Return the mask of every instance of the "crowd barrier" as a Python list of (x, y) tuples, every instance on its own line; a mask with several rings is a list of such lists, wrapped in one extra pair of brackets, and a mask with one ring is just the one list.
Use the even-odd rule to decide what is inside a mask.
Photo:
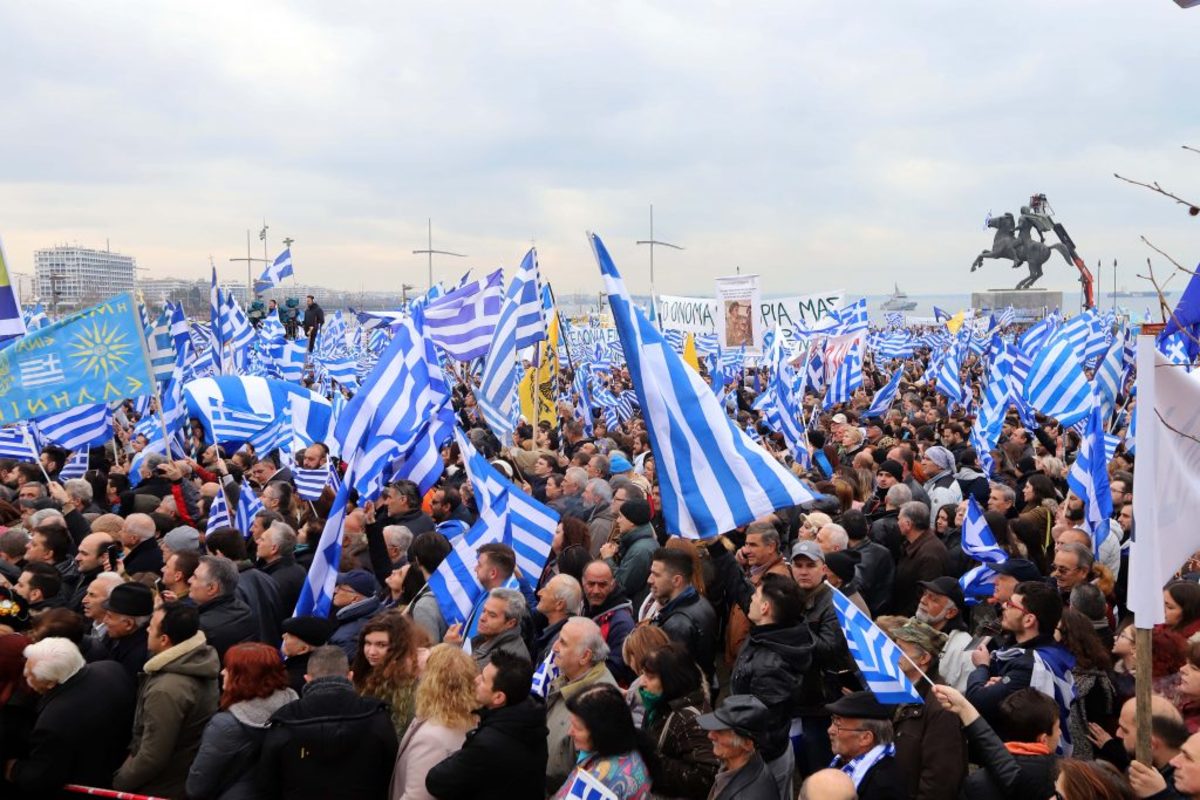
[(62, 788), (68, 792), (95, 797), (108, 798), (115, 800), (167, 800), (167, 798), (132, 793), (100, 788), (77, 785), (66, 785)]

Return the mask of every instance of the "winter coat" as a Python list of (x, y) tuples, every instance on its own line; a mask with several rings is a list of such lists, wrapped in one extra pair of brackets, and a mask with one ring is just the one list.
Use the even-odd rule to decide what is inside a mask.
[(891, 613), (910, 617), (916, 612), (923, 589), (918, 583), (933, 580), (946, 574), (947, 555), (945, 546), (932, 531), (926, 530), (914, 541), (904, 543), (901, 558), (896, 566), (893, 585), (892, 600), (890, 608)]
[(122, 559), (122, 565), (126, 574), (134, 575), (140, 572), (150, 572), (156, 575), (160, 575), (164, 564), (161, 550), (156, 539), (151, 537), (132, 548)]
[(461, 749), (432, 768), (425, 779), (426, 789), (439, 800), (542, 800), (545, 796), (545, 781), (547, 758), (547, 736), (545, 708), (538, 700), (527, 698), (516, 704), (496, 709), (486, 709), (481, 712), (479, 726), (467, 733)]
[(823, 583), (815, 589), (805, 592), (805, 621), (812, 636), (813, 646), (811, 663), (801, 682), (799, 707), (800, 716), (829, 717), (824, 706), (843, 696), (842, 688), (859, 689), (856, 668), (852, 659), (833, 604), (832, 591), (828, 584)]
[(238, 562), (239, 574), (235, 596), (247, 606), (257, 626), (257, 632), (254, 640), (278, 647), (281, 641), (281, 632), (280, 623), (286, 616), (290, 616), (293, 606), (285, 610), (281, 602), (279, 587), (274, 578), (264, 572), (254, 568), (249, 561)]
[(609, 541), (615, 529), (615, 516), (610, 507), (609, 503), (602, 502), (593, 507), (588, 514), (587, 520), (591, 545), (592, 558), (598, 557), (600, 546)]
[(901, 800), (908, 797), (901, 787), (902, 781), (895, 757), (884, 757), (877, 762), (866, 774), (859, 783), (857, 796), (858, 800)]
[(658, 547), (658, 542), (650, 525), (646, 524), (633, 529), (625, 533), (618, 542), (618, 550), (615, 561), (610, 559), (616, 581), (633, 605), (639, 606), (648, 593), (647, 580), (650, 572), (653, 554)]
[[(648, 769), (640, 753), (635, 750), (618, 756), (609, 757), (591, 756), (574, 767), (563, 783), (552, 796), (551, 800), (565, 800), (579, 795), (571, 794), (571, 789), (580, 773), (585, 773), (595, 781), (601, 784), (615, 797), (625, 800), (647, 800), (650, 796), (651, 786)], [(584, 796), (591, 796), (591, 792), (585, 792)]]
[(115, 640), (106, 635), (96, 643), (94, 660), (107, 659), (117, 662), (123, 667), (130, 681), (131, 688), (135, 686), (149, 656), (147, 644), (148, 640), (148, 631), (146, 627), (142, 627), (127, 636)]
[(698, 689), (688, 695), (671, 701), (651, 719), (644, 721), (643, 728), (654, 745), (658, 760), (651, 772), (654, 792), (656, 796), (705, 800), (720, 764), (713, 753), (712, 743), (696, 720), (700, 714), (707, 713), (710, 709), (703, 689)]
[(272, 715), (262, 746), (257, 775), (261, 797), (294, 800), (322, 800), (335, 797), (341, 800), (376, 800), (386, 795), (397, 747), (395, 732), (385, 704), (374, 699), (360, 697), (346, 677), (330, 676), (315, 679), (306, 685), (300, 699), (283, 706)]
[(954, 476), (959, 487), (961, 498), (965, 499), (969, 496), (974, 496), (980, 507), (986, 508), (990, 492), (990, 485), (988, 477), (980, 471), (967, 467), (961, 467)]
[(958, 795), (958, 789), (967, 772), (967, 747), (961, 724), (957, 715), (943, 708), (932, 692), (932, 685), (925, 681), (919, 681), (919, 689), (925, 702), (921, 704), (904, 704), (897, 708), (893, 724), (895, 736), (895, 759), (908, 796), (914, 800), (954, 800)]
[(329, 638), (328, 644), (338, 646), (345, 652), (349, 661), (353, 662), (357, 649), (359, 634), (366, 623), (380, 608), (380, 602), (377, 598), (371, 597), (344, 607), (337, 611), (334, 617), (337, 627)]
[(399, 746), (392, 776), (390, 800), (435, 800), (426, 788), (425, 780), (430, 769), (455, 753), (461, 748), (467, 732), (466, 728), (456, 729), (418, 717), (410, 726)]
[(561, 786), (567, 775), (576, 764), (577, 751), (569, 734), (571, 715), (566, 706), (567, 700), (594, 685), (605, 684), (616, 686), (616, 682), (602, 662), (571, 682), (564, 673), (553, 681), (546, 702), (546, 725), (548, 732), (547, 764), (545, 771), (545, 788), (548, 794)]
[(11, 783), (20, 793), (19, 798), (79, 797), (56, 791), (67, 783), (101, 787), (110, 787), (113, 773), (125, 757), (135, 700), (134, 687), (119, 664), (104, 661), (85, 666), (72, 677), (43, 696), (32, 732), (27, 738), (28, 754), (14, 763)]
[(752, 628), (730, 674), (730, 694), (753, 695), (768, 708), (769, 721), (758, 745), (765, 760), (772, 761), (780, 756), (789, 745), (789, 729), (792, 718), (799, 715), (802, 679), (812, 666), (813, 650), (813, 635), (805, 625), (788, 626), (769, 624)]
[(779, 786), (757, 750), (752, 756), (749, 762), (739, 770), (731, 774), (722, 770), (717, 774), (709, 800), (778, 800), (780, 796)]
[(203, 631), (155, 655), (146, 662), (139, 689), (128, 758), (114, 776), (113, 785), (118, 790), (144, 794), (174, 797), (183, 795), (188, 771), (198, 749), (206, 725), (218, 707), (220, 662), (216, 650), (207, 644)]
[(971, 762), (979, 764), (983, 768), (971, 772), (963, 781), (959, 796), (965, 800), (1011, 800), (1015, 798), (1049, 798), (1055, 795), (1056, 756), (1052, 755), (1013, 755), (983, 718), (979, 718), (963, 729), (969, 744)]
[(188, 800), (205, 800), (210, 797), (225, 800), (252, 800), (259, 796), (254, 768), (257, 764), (271, 715), (281, 707), (298, 699), (297, 693), (288, 687), (265, 697), (238, 702), (214, 715), (205, 729), (200, 745), (187, 776), (186, 789)]
[[(740, 602), (731, 602), (729, 608), (725, 630), (725, 650), (724, 655), (726, 665), (731, 667), (736, 660), (740, 651), (750, 632), (751, 624), (746, 610)], [(742, 579), (744, 584), (738, 593), (747, 598), (752, 597), (765, 574), (770, 573), (791, 577), (789, 565), (780, 557), (764, 570), (753, 571)]]
[(860, 542), (851, 542), (849, 549), (858, 552), (861, 558), (855, 569), (855, 575), (852, 587), (861, 593), (868, 606), (873, 617), (879, 616), (886, 608), (891, 596), (894, 580), (895, 562), (890, 551), (885, 545), (868, 537)]
[[(994, 652), (989, 664), (975, 668), (969, 676), (965, 696), (985, 719), (994, 720), (998, 718), (1000, 704), (1006, 697), (1020, 689), (1030, 686), (1034, 669), (1034, 650), (1046, 651), (1057, 650), (1057, 656), (1065, 662), (1073, 663), (1074, 659), (1049, 635), (1037, 637), (1020, 646), (1026, 651), (1018, 657), (1005, 659), (997, 658)], [(1000, 677), (1000, 681), (987, 685), (991, 677)]]
[(871, 522), (870, 536), (873, 541), (887, 548), (894, 562), (899, 560), (904, 542), (904, 538), (899, 530), (898, 520), (899, 510), (893, 509), (884, 512)]
[(530, 661), (530, 654), (521, 634), (519, 625), (487, 640), (483, 635), (477, 635), (471, 639), (472, 649), (471, 654), (481, 670), (487, 665), (493, 652), (504, 651)]
[(406, 611), (412, 620), (430, 635), (432, 642), (442, 642), (448, 627), (432, 590), (426, 583), (418, 592), (414, 598), (409, 604)]
[(712, 683), (715, 676), (715, 656), (717, 629), (717, 621), (715, 611), (706, 598), (702, 597), (693, 586), (689, 586), (658, 611), (652, 623), (664, 630), (672, 640), (683, 643), (694, 658), (701, 671)]
[(930, 500), (930, 519), (935, 520), (940, 507), (947, 504), (955, 506), (964, 499), (962, 492), (953, 472), (943, 471), (929, 479), (924, 483), (923, 487)]
[(217, 651), (219, 658), (223, 659), (226, 651), (235, 644), (256, 641), (259, 634), (259, 625), (246, 603), (234, 595), (221, 595), (208, 602), (198, 606), (200, 630), (205, 633), (209, 644)]
[(606, 662), (610, 672), (620, 685), (627, 685), (636, 677), (625, 663), (622, 652), (624, 642), (635, 626), (631, 602), (626, 597), (619, 587), (615, 587), (603, 604), (597, 608), (587, 608), (586, 612), (600, 628), (601, 633), (609, 647), (609, 655)]
[(295, 607), (307, 577), (307, 570), (298, 564), (293, 556), (284, 556), (262, 567), (262, 571), (273, 579), (277, 587), (281, 613), (285, 617), (290, 615)]

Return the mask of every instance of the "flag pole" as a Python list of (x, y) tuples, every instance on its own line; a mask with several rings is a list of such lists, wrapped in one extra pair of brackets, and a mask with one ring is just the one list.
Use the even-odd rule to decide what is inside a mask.
[[(1135, 711), (1137, 723), (1135, 754), (1136, 759), (1147, 766), (1153, 766), (1151, 751), (1151, 702), (1152, 688), (1151, 683), (1152, 675), (1148, 666), (1135, 670)], [(1152, 661), (1151, 629), (1137, 626), (1135, 622), (1135, 658), (1138, 665), (1150, 665)]]
[(40, 452), (36, 449), (36, 444), (33, 439), (28, 424), (24, 429), (24, 434), (26, 441), (30, 448), (30, 450), (34, 457), (34, 462), (37, 463), (47, 483), (47, 487), (51, 483), (51, 479), (40, 458)]

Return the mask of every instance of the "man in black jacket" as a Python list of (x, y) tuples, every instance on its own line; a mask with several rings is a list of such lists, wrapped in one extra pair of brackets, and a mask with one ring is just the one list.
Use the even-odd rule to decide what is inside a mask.
[(148, 514), (132, 513), (127, 516), (119, 536), (121, 542), (125, 549), (125, 554), (122, 563), (126, 574), (133, 575), (139, 572), (149, 572), (160, 575), (164, 563), (162, 553), (156, 540), (156, 526), (154, 521)]
[(530, 662), (497, 650), (476, 680), (476, 700), (481, 707), (479, 725), (468, 733), (461, 749), (432, 768), (426, 778), (426, 789), (440, 800), (487, 800), (543, 800), (547, 757), (546, 712), (540, 702), (530, 698), (532, 667)]
[(661, 607), (651, 622), (661, 628), (672, 639), (685, 645), (709, 681), (712, 694), (717, 694), (715, 666), (717, 623), (716, 613), (710, 603), (692, 585), (693, 560), (685, 551), (660, 547), (653, 553), (648, 586)]
[(733, 695), (754, 695), (769, 709), (764, 732), (758, 742), (760, 752), (777, 783), (782, 797), (793, 797), (792, 780), (795, 764), (789, 736), (790, 720), (799, 713), (798, 700), (802, 676), (810, 666), (812, 654), (812, 636), (803, 622), (803, 603), (799, 587), (791, 577), (777, 574), (765, 574), (751, 599), (748, 614), (752, 627), (731, 672), (730, 690)]
[[(259, 783), (263, 798), (314, 799), (333, 798), (356, 800), (387, 796), (398, 744), (386, 703), (370, 698), (359, 696), (348, 678), (348, 662), (344, 653), (337, 646), (322, 646), (313, 651), (308, 662), (307, 680), (301, 698), (280, 708), (273, 714), (263, 743), (259, 764)], [(495, 775), (480, 777), (495, 781)]]
[(4, 764), (4, 779), (0, 784), (0, 796), (16, 798), (36, 798), (57, 797), (59, 789), (67, 783), (101, 787), (111, 787), (113, 774), (125, 757), (133, 721), (135, 689), (119, 664), (103, 661), (86, 665), (76, 646), (66, 638), (50, 637), (27, 647), (27, 671), (31, 688), (42, 696), (42, 705), (29, 740), (30, 749), (26, 756)]
[(233, 645), (257, 640), (259, 625), (248, 606), (236, 596), (238, 581), (237, 567), (228, 559), (216, 556), (203, 556), (198, 567), (189, 581), (189, 597), (197, 604), (200, 628), (205, 634), (208, 644), (215, 648), (223, 661), (225, 652)]
[(306, 299), (307, 303), (303, 319), (303, 328), (308, 337), (308, 351), (312, 352), (320, 329), (325, 322), (324, 311), (312, 295), (308, 295)]
[(295, 607), (307, 577), (307, 571), (297, 563), (294, 557), (297, 535), (294, 529), (286, 523), (277, 521), (271, 524), (258, 539), (256, 555), (261, 565), (261, 571), (275, 581), (278, 591), (280, 612), (285, 616), (290, 615)]
[(851, 509), (841, 515), (841, 525), (846, 530), (849, 541), (849, 549), (859, 553), (860, 559), (855, 568), (855, 576), (852, 586), (846, 593), (851, 594), (856, 590), (860, 593), (871, 611), (873, 617), (879, 616), (885, 608), (891, 596), (894, 575), (895, 563), (887, 547), (870, 538), (868, 524), (863, 512)]
[(127, 582), (113, 587), (108, 598), (101, 604), (105, 611), (105, 633), (101, 641), (106, 657), (120, 664), (129, 676), (132, 685), (136, 685), (140, 674), (148, 658), (148, 626), (154, 610), (154, 593), (148, 586), (137, 582)]
[(832, 748), (836, 756), (831, 766), (848, 774), (854, 783), (860, 800), (900, 800), (907, 795), (894, 758), (894, 734), (892, 724), (894, 706), (881, 705), (870, 690), (849, 694), (826, 707), (832, 718), (829, 733)]

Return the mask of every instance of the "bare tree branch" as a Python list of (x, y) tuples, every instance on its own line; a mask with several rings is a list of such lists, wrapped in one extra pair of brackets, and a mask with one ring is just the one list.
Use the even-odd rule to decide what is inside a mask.
[(1182, 148), (1196, 153), (1200, 153), (1200, 149), (1187, 145), (1182, 145)]
[(1121, 181), (1145, 188), (1176, 201), (1176, 203), (1187, 206), (1190, 215), (1195, 216), (1200, 215), (1200, 208), (1197, 204), (1183, 199), (1163, 189), (1158, 182), (1147, 183), (1123, 177), (1114, 172), (1114, 177)]
[[(1200, 339), (1191, 333), (1178, 319), (1168, 303), (1161, 287), (1156, 278), (1151, 261), (1147, 257), (1148, 276), (1137, 276), (1151, 282), (1157, 294), (1163, 321), (1169, 316), (1179, 330), (1181, 334), (1200, 347)], [(1155, 247), (1142, 236), (1143, 241), (1158, 252), (1163, 252)]]
[[(1197, 273), (1193, 270), (1185, 268), (1177, 261), (1168, 254), (1152, 244), (1144, 235), (1140, 237), (1145, 244), (1165, 258), (1181, 272), (1189, 276), (1195, 276)], [(1164, 286), (1170, 279), (1164, 282)]]
[(1200, 444), (1200, 439), (1193, 435), (1183, 432), (1166, 421), (1158, 410), (1154, 409), (1155, 414), (1161, 423), (1169, 430), (1187, 439)]

